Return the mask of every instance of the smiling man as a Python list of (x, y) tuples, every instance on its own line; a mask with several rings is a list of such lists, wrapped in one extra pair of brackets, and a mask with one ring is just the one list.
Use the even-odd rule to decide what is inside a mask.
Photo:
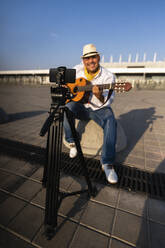
[[(118, 177), (115, 171), (115, 157), (116, 153), (115, 149), (116, 141), (116, 132), (117, 130), (116, 125), (116, 121), (112, 110), (110, 106), (113, 100), (114, 96), (113, 90), (108, 89), (104, 89), (104, 86), (115, 83), (115, 78), (113, 74), (106, 69), (100, 66), (100, 56), (96, 48), (93, 44), (88, 44), (83, 47), (82, 64), (75, 66), (76, 72), (76, 78), (82, 77), (89, 81), (92, 86), (92, 90), (88, 96), (88, 102), (74, 102), (72, 101), (66, 104), (66, 105), (72, 112), (75, 119), (86, 120), (93, 120), (102, 127), (104, 136), (102, 149), (101, 160), (102, 168), (105, 172), (106, 177), (109, 183), (117, 183)], [(65, 140), (69, 143), (70, 147), (70, 152), (69, 154), (72, 159), (77, 155), (77, 151), (69, 124), (65, 115), (64, 117), (64, 122)]]

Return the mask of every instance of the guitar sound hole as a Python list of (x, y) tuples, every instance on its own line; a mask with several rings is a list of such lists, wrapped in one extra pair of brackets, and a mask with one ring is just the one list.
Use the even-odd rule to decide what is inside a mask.
[(75, 87), (73, 91), (75, 93), (77, 93), (78, 89), (78, 87)]

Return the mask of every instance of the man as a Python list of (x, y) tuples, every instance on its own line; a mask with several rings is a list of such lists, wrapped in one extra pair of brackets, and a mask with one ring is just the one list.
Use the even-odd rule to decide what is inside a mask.
[[(117, 183), (118, 179), (117, 175), (114, 169), (115, 154), (116, 134), (116, 121), (112, 110), (110, 104), (114, 97), (114, 92), (111, 90), (107, 90), (101, 89), (98, 85), (108, 84), (112, 85), (115, 81), (115, 78), (113, 74), (104, 68), (100, 66), (100, 56), (93, 44), (88, 44), (84, 46), (82, 59), (83, 63), (75, 67), (76, 71), (76, 78), (82, 77), (90, 81), (93, 86), (92, 91), (90, 95), (87, 103), (75, 102), (71, 101), (65, 105), (72, 111), (75, 118), (82, 120), (88, 120), (92, 119), (99, 125), (103, 128), (104, 135), (101, 158), (102, 169), (104, 170), (107, 180), (111, 183)], [(77, 155), (77, 151), (69, 124), (67, 119), (65, 115), (64, 119), (64, 123), (65, 139), (69, 143), (70, 149), (69, 157), (73, 158)]]

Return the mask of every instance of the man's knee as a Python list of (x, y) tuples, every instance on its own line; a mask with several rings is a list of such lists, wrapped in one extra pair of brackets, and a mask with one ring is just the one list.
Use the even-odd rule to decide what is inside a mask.
[(73, 112), (75, 112), (77, 110), (77, 106), (78, 107), (76, 102), (72, 102), (72, 101), (68, 103), (67, 102), (66, 107)]
[(86, 119), (88, 116), (88, 114), (85, 107), (84, 108), (83, 104), (74, 102), (70, 102), (66, 104), (66, 108), (67, 106), (69, 110), (73, 113), (75, 118), (80, 119)]
[(115, 119), (114, 113), (113, 112), (111, 108), (106, 108), (104, 109), (103, 118), (105, 120), (110, 120)]

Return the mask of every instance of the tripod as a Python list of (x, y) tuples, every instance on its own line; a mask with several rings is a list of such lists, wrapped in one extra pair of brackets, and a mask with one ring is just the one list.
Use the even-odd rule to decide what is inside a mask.
[[(51, 239), (55, 233), (55, 229), (57, 226), (57, 220), (58, 210), (63, 199), (66, 197), (87, 192), (89, 196), (96, 196), (97, 190), (96, 188), (92, 186), (91, 182), (88, 176), (88, 173), (81, 147), (77, 132), (74, 125), (72, 113), (65, 105), (65, 98), (62, 98), (60, 103), (56, 104), (52, 104), (50, 110), (50, 114), (43, 126), (40, 133), (41, 136), (44, 136), (47, 131), (48, 131), (46, 155), (46, 163), (44, 169), (43, 178), (42, 182), (44, 187), (46, 187), (46, 193), (45, 216), (44, 222), (45, 226), (45, 234), (47, 239)], [(86, 180), (87, 186), (88, 184), (88, 189), (79, 191), (72, 192), (70, 193), (60, 192), (59, 187), (60, 178), (60, 174), (62, 147), (63, 125), (64, 113), (66, 113), (66, 117), (68, 120), (76, 146), (81, 165), (84, 171), (84, 176)]]

